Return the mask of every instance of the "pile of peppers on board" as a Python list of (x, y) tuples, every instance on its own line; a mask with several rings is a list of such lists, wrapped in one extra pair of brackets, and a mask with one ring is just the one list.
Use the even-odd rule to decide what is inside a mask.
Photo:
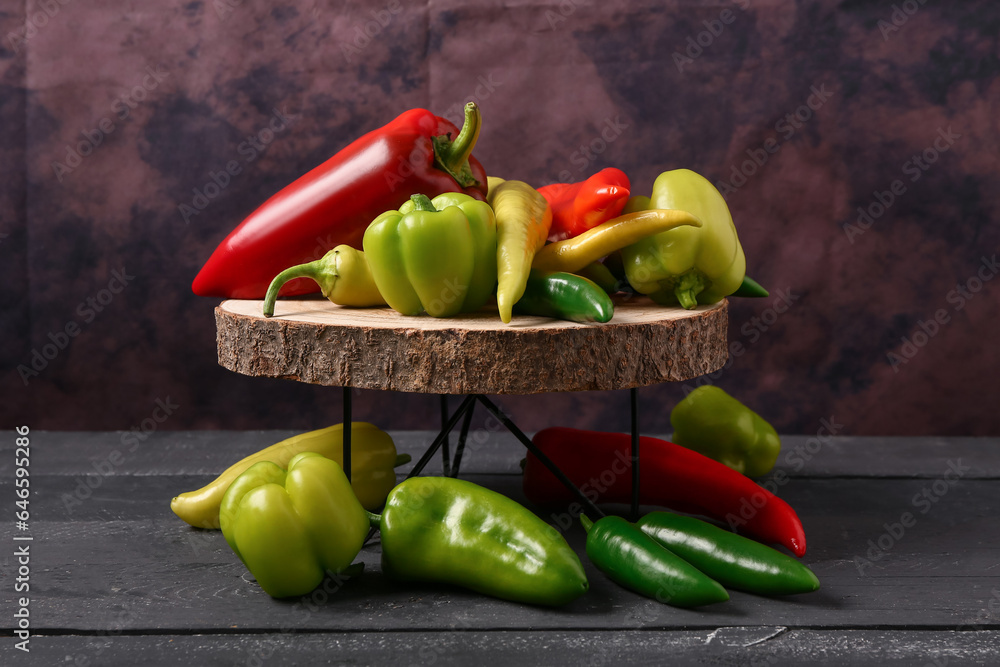
[(197, 295), (264, 300), (264, 316), (272, 317), (277, 298), (320, 291), (336, 305), (359, 307), (387, 305), (404, 315), (452, 316), (494, 306), (505, 324), (517, 313), (582, 322), (608, 322), (614, 315), (612, 295), (622, 290), (647, 295), (658, 303), (691, 309), (730, 296), (767, 296), (767, 292), (746, 275), (745, 256), (725, 200), (708, 180), (686, 168), (664, 172), (655, 180), (650, 196), (633, 196), (629, 177), (617, 168), (606, 168), (579, 182), (551, 184), (536, 188), (522, 181), (489, 177), (472, 152), (483, 126), (480, 111), (474, 103), (467, 104), (462, 129), (424, 109), (409, 110), (385, 126), (363, 136), (268, 199), (221, 242), (191, 285)]
[[(272, 316), (277, 298), (321, 291), (332, 303), (355, 307), (388, 306), (406, 316), (448, 317), (495, 307), (504, 323), (521, 314), (585, 322), (608, 322), (614, 314), (612, 295), (623, 290), (643, 294), (660, 304), (691, 309), (730, 296), (765, 297), (768, 292), (746, 274), (746, 260), (725, 200), (708, 180), (685, 168), (661, 173), (648, 196), (632, 196), (629, 178), (619, 169), (607, 168), (580, 182), (534, 186), (489, 176), (472, 153), (483, 123), (477, 106), (469, 103), (462, 128), (419, 108), (360, 138), (267, 200), (221, 243), (193, 282), (196, 295), (264, 299), (264, 315)], [(356, 558), (374, 530), (380, 532), (383, 574), (397, 581), (437, 582), (512, 601), (551, 606), (568, 604), (590, 590), (584, 566), (561, 532), (512, 499), (454, 477), (416, 477), (397, 484), (395, 468), (408, 462), (387, 434), (368, 422), (351, 424), (351, 480), (342, 471), (343, 424), (301, 434), (245, 457), (203, 488), (174, 497), (170, 509), (195, 528), (220, 529), (230, 547), (271, 597), (308, 595), (327, 575), (352, 576), (364, 570)], [(772, 469), (781, 446), (773, 427), (737, 400), (710, 384), (695, 390), (672, 410), (675, 443), (648, 437), (641, 438), (641, 503), (714, 520), (655, 510), (634, 523), (617, 516), (587, 517), (573, 496), (533, 454), (523, 461), (524, 496), (537, 507), (570, 509), (586, 532), (585, 552), (591, 564), (621, 586), (675, 607), (695, 607), (729, 600), (728, 588), (768, 596), (817, 591), (820, 582), (807, 566), (764, 543), (779, 544), (800, 558), (807, 548), (802, 524), (792, 507), (750, 479)], [(533, 442), (592, 502), (629, 503), (631, 492), (629, 435), (550, 427), (534, 435)]]

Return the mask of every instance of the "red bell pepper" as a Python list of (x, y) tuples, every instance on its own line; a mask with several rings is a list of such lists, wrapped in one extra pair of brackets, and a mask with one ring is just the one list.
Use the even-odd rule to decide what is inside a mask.
[[(461, 131), (451, 122), (422, 109), (408, 110), (386, 125), (363, 136), (268, 199), (223, 240), (195, 278), (192, 288), (197, 295), (262, 300), (272, 279), (284, 269), (320, 258), (329, 250), (342, 243), (361, 249), (364, 232), (373, 219), (383, 212), (398, 208), (415, 193), (432, 197), (447, 192), (462, 192), (484, 201), (488, 187), (484, 168), (471, 154), (482, 124), (478, 107), (471, 102), (465, 108), (465, 122)], [(317, 282), (300, 277), (285, 284), (280, 293), (285, 296), (318, 292)]]
[(553, 242), (576, 236), (617, 216), (622, 212), (630, 195), (630, 181), (625, 173), (615, 168), (606, 168), (583, 181), (575, 183), (557, 183), (538, 188), (538, 192), (544, 196), (549, 203), (553, 216), (548, 239)]
[[(765, 542), (782, 544), (798, 556), (805, 555), (806, 543), (803, 527), (795, 511), (785, 502), (748, 478), (725, 465), (686, 448), (657, 438), (640, 437), (640, 503), (649, 505), (664, 506), (687, 513), (703, 515), (729, 524)], [(610, 433), (555, 427), (539, 431), (532, 440), (592, 502), (631, 503), (631, 435), (621, 433)], [(529, 453), (524, 464), (523, 489), (528, 500), (540, 506), (565, 506), (576, 499), (539, 460)]]

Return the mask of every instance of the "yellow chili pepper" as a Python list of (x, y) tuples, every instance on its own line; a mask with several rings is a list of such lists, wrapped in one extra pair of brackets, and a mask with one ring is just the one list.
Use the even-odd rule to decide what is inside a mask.
[(545, 243), (552, 220), (552, 212), (546, 199), (528, 184), (517, 180), (506, 181), (490, 178), (488, 200), (494, 211), (497, 228), (497, 259), (498, 275), (497, 302), (502, 322), (509, 323), (513, 306), (523, 295), (535, 254)]
[(702, 227), (702, 222), (690, 213), (678, 210), (656, 209), (628, 213), (612, 219), (577, 236), (547, 245), (535, 254), (532, 264), (533, 268), (544, 271), (576, 272), (597, 260), (647, 237), (682, 226)]
[[(268, 447), (232, 465), (208, 485), (198, 490), (181, 494), (172, 499), (171, 508), (182, 520), (197, 528), (220, 528), (219, 512), (223, 497), (234, 480), (254, 464), (263, 461), (269, 461), (285, 469), (293, 457), (303, 452), (314, 452), (343, 465), (343, 423), (328, 427), (297, 435)], [(375, 511), (383, 504), (389, 492), (396, 484), (395, 467), (410, 461), (410, 455), (397, 455), (392, 437), (372, 424), (364, 422), (353, 422), (351, 437), (351, 484), (357, 498), (366, 509)]]
[(386, 304), (375, 283), (365, 253), (342, 243), (328, 252), (321, 259), (288, 268), (275, 277), (267, 290), (263, 311), (264, 317), (272, 317), (278, 293), (284, 284), (294, 279), (304, 277), (314, 280), (320, 287), (322, 292), (331, 302), (339, 305), (360, 307), (377, 306)]
[(487, 179), (488, 193), (488, 197), (493, 194), (498, 186), (506, 182), (503, 178), (492, 176), (488, 176)]

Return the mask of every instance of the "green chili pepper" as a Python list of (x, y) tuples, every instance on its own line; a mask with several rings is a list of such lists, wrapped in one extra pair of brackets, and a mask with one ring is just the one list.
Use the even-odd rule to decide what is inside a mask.
[(261, 461), (251, 466), (230, 485), (223, 498), (220, 510), (220, 523), (224, 538), (268, 594), (275, 598), (308, 594), (322, 581), (326, 572), (338, 573), (347, 571), (362, 546), (368, 531), (368, 518), (339, 464), (316, 453), (304, 452), (292, 457), (286, 470), (271, 461)]
[(612, 272), (601, 262), (596, 261), (589, 264), (578, 272), (577, 275), (591, 280), (609, 294), (614, 294), (619, 291), (618, 280)]
[(633, 524), (620, 517), (606, 516), (595, 523), (582, 514), (580, 520), (587, 533), (586, 552), (593, 564), (619, 585), (666, 604), (681, 607), (693, 607), (729, 600), (728, 593), (720, 584), (659, 544)]
[(731, 296), (759, 298), (770, 296), (768, 290), (762, 286), (749, 276), (744, 276), (743, 280), (740, 286)]
[(423, 311), (435, 317), (444, 317), (480, 309), (492, 294), (497, 282), (496, 246), (497, 240), (494, 213), (488, 204), (461, 193), (446, 193), (429, 200), (425, 195), (415, 195), (397, 211), (389, 211), (377, 217), (366, 230), (363, 241), (364, 250), (375, 285), (390, 307), (405, 315), (416, 315)]
[(695, 518), (664, 512), (652, 512), (642, 517), (636, 524), (642, 531), (664, 547), (691, 564), (726, 587), (763, 595), (780, 595), (810, 592), (820, 589), (820, 581), (810, 569), (795, 559), (760, 543)]
[(674, 209), (686, 211), (702, 221), (702, 227), (686, 226), (663, 232), (628, 246), (621, 251), (628, 281), (638, 292), (649, 295), (657, 302), (692, 309), (698, 304), (712, 304), (737, 290), (743, 281), (746, 265), (745, 256), (725, 200), (710, 181), (690, 170), (679, 169), (662, 173), (654, 182), (652, 196), (648, 201), (637, 199), (626, 206), (626, 211), (640, 210), (645, 207), (659, 209)]
[(614, 305), (607, 293), (591, 280), (578, 275), (564, 272), (544, 272), (532, 268), (523, 294), (514, 307), (513, 312), (523, 315), (534, 315), (578, 322), (608, 322), (614, 315)]
[(415, 477), (401, 483), (389, 494), (383, 514), (369, 516), (372, 526), (381, 529), (382, 569), (389, 576), (401, 580), (450, 583), (502, 599), (553, 606), (567, 603), (588, 591), (588, 583), (580, 560), (558, 532), (527, 509), (511, 499), (467, 481), (444, 477)]
[(704, 385), (692, 391), (673, 408), (670, 418), (674, 431), (672, 439), (674, 443), (698, 452), (750, 477), (763, 476), (772, 469), (780, 452), (781, 445), (779, 437), (774, 428), (760, 416), (715, 385)]
[(633, 291), (632, 287), (628, 283), (623, 264), (621, 252), (617, 251), (612, 253), (605, 258), (603, 264), (615, 278), (617, 282), (617, 291)]

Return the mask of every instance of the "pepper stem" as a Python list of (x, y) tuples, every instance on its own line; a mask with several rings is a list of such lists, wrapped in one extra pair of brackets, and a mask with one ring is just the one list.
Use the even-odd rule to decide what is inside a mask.
[(463, 187), (470, 187), (478, 183), (477, 179), (473, 176), (468, 162), (481, 130), (482, 120), (480, 111), (475, 102), (468, 102), (465, 107), (465, 120), (459, 135), (452, 141), (448, 135), (433, 137), (435, 160), (437, 166), (448, 173)]
[(683, 275), (674, 290), (674, 293), (680, 305), (686, 309), (694, 309), (697, 305), (697, 295), (704, 290), (705, 286), (703, 279), (698, 273), (690, 272)]
[(370, 512), (366, 510), (370, 525), (372, 528), (379, 529), (381, 522), (381, 515)]
[(589, 533), (593, 525), (593, 521), (588, 518), (585, 514), (581, 514), (579, 519), (586, 533)]
[(410, 198), (414, 205), (414, 210), (418, 211), (433, 212), (437, 211), (429, 197), (422, 194), (413, 194)]
[(311, 262), (291, 267), (278, 274), (272, 281), (266, 293), (263, 313), (265, 317), (272, 317), (274, 313), (274, 308), (277, 297), (280, 290), (284, 284), (296, 278), (305, 277), (310, 278), (319, 282), (316, 277), (319, 270), (319, 263), (322, 259)]
[(395, 468), (410, 462), (412, 459), (411, 455), (407, 454), (398, 454), (392, 468)]

